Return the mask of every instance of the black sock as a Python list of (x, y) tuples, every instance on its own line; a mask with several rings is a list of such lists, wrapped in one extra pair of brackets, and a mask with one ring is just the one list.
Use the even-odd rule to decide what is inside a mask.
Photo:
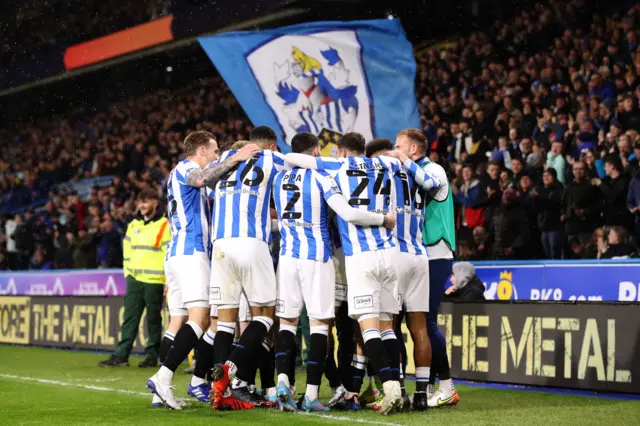
[(292, 372), (291, 366), (293, 365), (295, 370), (295, 358), (296, 344), (295, 335), (290, 331), (281, 329), (277, 336), (275, 346), (275, 364), (278, 374), (286, 374), (289, 378), (290, 384), (292, 384), (291, 380), (295, 377), (294, 371)]
[(222, 331), (218, 331), (215, 338), (213, 348), (214, 364), (222, 364), (229, 359), (229, 356), (232, 350), (234, 337), (234, 334), (229, 333)]
[[(355, 348), (355, 344), (354, 337), (355, 331), (354, 327), (358, 326), (356, 321), (348, 317), (344, 317), (343, 307), (340, 307), (336, 321), (336, 327), (338, 335), (338, 353), (337, 360), (339, 376), (343, 385), (350, 382), (351, 378), (351, 363)], [(343, 302), (343, 306), (348, 305)]]
[(264, 390), (275, 387), (275, 353), (274, 346), (269, 339), (265, 339), (263, 342), (260, 354), (260, 362), (259, 367), (261, 384), (261, 388)]
[(447, 380), (451, 379), (450, 367), (446, 351), (438, 351), (437, 356), (434, 352), (434, 358), (436, 355), (438, 359), (437, 366), (438, 364), (438, 369), (437, 373), (439, 380)]
[(392, 380), (396, 381), (400, 381), (400, 356), (401, 348), (399, 342), (395, 336), (394, 330), (388, 330), (382, 333), (383, 338), (382, 342), (385, 348), (387, 358), (392, 375)]
[[(340, 386), (341, 382), (340, 377), (336, 363), (334, 353), (334, 349), (331, 344), (328, 344), (327, 352), (327, 356), (325, 361), (324, 370), (324, 374), (328, 381), (329, 381), (330, 387), (335, 388)], [(330, 337), (331, 341), (334, 338)]]
[(294, 386), (296, 381), (296, 361), (299, 351), (298, 345), (294, 343), (294, 346), (289, 365), (288, 371), (288, 375), (291, 387), (292, 386)]
[(355, 334), (355, 327), (358, 327), (357, 322), (348, 316), (348, 303), (342, 303), (336, 315), (335, 324), (336, 328), (338, 349), (337, 360), (338, 370), (340, 371), (341, 377), (347, 378), (353, 355), (355, 346), (354, 338)]
[(349, 379), (345, 382), (343, 384), (346, 390), (353, 393), (359, 394), (361, 390), (364, 378), (365, 373), (365, 369), (358, 368), (356, 365), (351, 365), (349, 368), (350, 375)]
[[(432, 360), (432, 365), (430, 371), (430, 375), (428, 384), (431, 385), (435, 385), (435, 381), (437, 376), (435, 359), (434, 357)], [(415, 386), (418, 386), (418, 382), (417, 385)]]
[(393, 380), (393, 375), (386, 354), (385, 346), (380, 337), (368, 339), (365, 343), (365, 349), (375, 373), (378, 375), (382, 383)]
[(256, 355), (268, 331), (264, 323), (254, 319), (246, 328), (234, 350), (230, 353), (229, 360), (238, 367), (237, 377), (241, 380), (246, 381), (252, 377), (251, 372), (255, 373), (251, 367), (253, 365), (257, 365)]
[(318, 333), (313, 333), (310, 337), (310, 348), (307, 369), (307, 384), (316, 385), (320, 385), (321, 383), (325, 362), (327, 355), (327, 348), (328, 344), (327, 339), (327, 335)]
[(176, 335), (174, 342), (168, 353), (163, 366), (174, 372), (187, 356), (194, 347), (200, 338), (194, 329), (197, 325), (192, 326), (191, 322), (188, 322), (184, 325), (183, 325)]
[(161, 365), (163, 364), (166, 359), (168, 353), (170, 349), (173, 344), (174, 340), (172, 337), (167, 336), (166, 332), (165, 335), (162, 340), (161, 343), (159, 350), (159, 360)]
[(247, 382), (247, 384), (255, 384), (255, 380), (257, 373), (260, 360), (261, 352), (258, 356), (253, 357), (246, 362), (244, 362), (240, 365), (236, 364), (238, 368), (237, 371), (236, 376), (242, 380)]
[(214, 360), (213, 351), (213, 345), (214, 341), (211, 337), (211, 332), (207, 331), (204, 336), (200, 339), (196, 345), (196, 362), (194, 370), (194, 376), (205, 379), (212, 368)]
[(366, 368), (367, 376), (370, 377), (374, 377), (376, 374), (371, 363), (372, 362), (368, 362)]
[[(340, 374), (340, 380), (342, 384), (346, 388), (348, 383), (350, 383), (352, 379), (353, 372), (352, 367), (351, 365), (342, 365), (341, 367), (339, 363), (339, 367), (338, 370)], [(363, 370), (363, 374), (364, 376), (364, 372)]]
[(401, 370), (400, 373), (401, 377), (404, 376), (405, 371), (408, 357), (406, 346), (405, 337), (402, 332), (402, 322), (407, 312), (401, 311), (398, 317), (398, 321), (394, 330), (396, 337), (398, 340), (398, 346), (400, 353), (401, 358), (400, 365)]

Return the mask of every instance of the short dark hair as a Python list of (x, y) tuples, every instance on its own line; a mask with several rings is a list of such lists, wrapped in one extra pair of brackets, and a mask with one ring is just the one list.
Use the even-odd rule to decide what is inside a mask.
[(341, 136), (337, 142), (337, 146), (355, 153), (361, 154), (365, 152), (365, 141), (364, 137), (360, 133), (354, 132), (350, 132)]
[(389, 151), (393, 150), (393, 144), (390, 139), (382, 138), (377, 138), (368, 142), (365, 147), (365, 154), (367, 157), (371, 157), (378, 152), (383, 151)]
[(314, 135), (310, 133), (303, 132), (297, 134), (292, 138), (291, 142), (292, 152), (297, 153), (304, 153), (318, 146), (318, 138)]
[(251, 131), (250, 138), (250, 142), (264, 142), (275, 143), (277, 140), (277, 136), (274, 130), (267, 126), (257, 126)]
[(421, 153), (427, 153), (427, 139), (423, 131), (419, 129), (415, 128), (407, 128), (402, 130), (397, 133), (396, 137), (405, 136), (410, 139), (413, 143), (417, 145)]
[(203, 130), (199, 130), (193, 132), (186, 136), (183, 143), (184, 155), (189, 156), (194, 155), (200, 146), (207, 146), (212, 138), (217, 141), (216, 137), (210, 132)]
[(146, 200), (154, 200), (159, 201), (160, 197), (157, 190), (150, 188), (145, 188), (140, 191), (137, 196), (137, 200), (139, 201)]
[(623, 166), (621, 161), (619, 157), (614, 154), (606, 154), (603, 160), (604, 164), (608, 163), (612, 165), (619, 173), (623, 170)]

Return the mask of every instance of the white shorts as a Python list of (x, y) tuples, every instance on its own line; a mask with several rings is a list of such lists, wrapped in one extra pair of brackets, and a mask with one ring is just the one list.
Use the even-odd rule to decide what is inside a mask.
[(218, 307), (214, 305), (211, 305), (210, 308), (210, 317), (214, 317), (217, 318), (218, 316)]
[(397, 287), (399, 306), (400, 310), (404, 304), (407, 312), (429, 312), (429, 261), (428, 256), (397, 251), (395, 263), (398, 282)]
[(277, 274), (278, 287), (276, 309), (276, 316), (284, 318), (299, 318), (305, 305), (310, 319), (322, 320), (334, 318), (335, 290), (335, 274), (334, 265), (331, 260), (326, 262), (304, 259), (297, 259), (286, 256), (280, 256)]
[(242, 293), (246, 295), (250, 306), (274, 306), (276, 299), (276, 282), (272, 259), (267, 243), (261, 240), (248, 238), (241, 238), (219, 239), (214, 242), (211, 262), (210, 301), (212, 305), (234, 307), (239, 307)]
[(209, 308), (209, 283), (210, 269), (207, 256), (203, 253), (197, 253), (192, 255), (176, 256), (170, 257), (165, 263), (165, 271), (167, 286), (168, 300), (168, 304), (171, 316), (187, 316), (187, 309), (194, 307), (200, 307)]
[(246, 296), (242, 293), (240, 301), (239, 310), (238, 320), (241, 322), (248, 322), (252, 321), (252, 316)]
[(394, 263), (396, 248), (359, 253), (345, 258), (345, 267), (348, 285), (347, 290), (348, 294), (349, 316), (356, 319), (360, 316), (366, 314), (395, 314), (399, 313), (396, 287), (397, 281)]

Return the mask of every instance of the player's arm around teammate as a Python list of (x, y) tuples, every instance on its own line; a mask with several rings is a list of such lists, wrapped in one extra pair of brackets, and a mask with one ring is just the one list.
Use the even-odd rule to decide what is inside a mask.
[[(379, 226), (384, 223), (391, 228), (396, 223), (394, 214), (383, 215), (353, 208), (342, 194), (335, 180), (326, 173), (303, 169), (295, 169), (277, 174), (275, 185), (275, 204), (281, 226), (282, 251), (278, 273), (278, 293), (277, 314), (281, 319), (281, 327), (276, 344), (278, 357), (278, 394), (281, 408), (292, 411), (296, 409), (292, 401), (289, 385), (292, 381), (290, 365), (292, 361), (296, 330), (302, 308), (306, 305), (310, 320), (311, 339), (306, 391), (302, 406), (306, 411), (326, 411), (325, 407), (318, 401), (318, 391), (327, 354), (327, 341), (329, 325), (334, 316), (335, 292), (335, 271), (331, 257), (331, 244), (327, 204), (344, 220), (363, 226)], [(293, 137), (292, 148), (294, 152), (314, 157), (320, 155), (317, 137), (308, 133), (300, 133)]]
[[(277, 173), (284, 169), (284, 157), (277, 152), (277, 134), (267, 126), (258, 126), (251, 132), (250, 143), (237, 152), (245, 151), (255, 144), (261, 149), (232, 170), (214, 185), (216, 199), (213, 222), (210, 301), (219, 307), (218, 318), (218, 328), (214, 345), (214, 361), (219, 364), (214, 368), (214, 381), (211, 400), (212, 408), (219, 409), (230, 407), (234, 409), (251, 408), (264, 402), (255, 400), (247, 385), (254, 378), (258, 359), (263, 355), (256, 356), (263, 348), (267, 353), (269, 344), (267, 336), (274, 323), (276, 296), (276, 281), (271, 254), (269, 250), (270, 235), (269, 202), (274, 179)], [(246, 295), (250, 308), (252, 319), (234, 348), (233, 344), (239, 305), (242, 293)], [(226, 158), (237, 154), (231, 150), (223, 154), (220, 163), (224, 163)], [(275, 386), (267, 391), (267, 398), (273, 396), (275, 404)], [(226, 391), (230, 385), (232, 396), (227, 396)]]
[(441, 185), (441, 181), (437, 175), (431, 174), (419, 166), (404, 152), (398, 149), (394, 151), (389, 151), (384, 154), (385, 155), (401, 160), (404, 169), (409, 174), (416, 184), (426, 191), (438, 189)]
[(184, 143), (184, 153), (186, 158), (172, 170), (167, 183), (168, 206), (172, 237), (165, 267), (171, 304), (170, 309), (184, 313), (185, 309), (189, 319), (177, 333), (165, 361), (157, 373), (147, 381), (147, 385), (161, 400), (168, 408), (181, 409), (179, 402), (175, 399), (172, 383), (174, 372), (200, 340), (209, 326), (210, 305), (209, 300), (209, 283), (210, 269), (208, 255), (209, 242), (208, 215), (208, 203), (206, 195), (201, 188), (209, 182), (220, 177), (245, 159), (250, 158), (255, 151), (255, 147), (246, 147), (227, 161), (211, 165), (206, 174), (202, 170), (219, 157), (219, 151), (216, 139), (211, 133), (204, 131), (196, 131), (186, 137)]
[(189, 185), (191, 186), (200, 188), (205, 186), (213, 188), (218, 181), (226, 174), (232, 170), (240, 163), (247, 160), (259, 152), (262, 149), (255, 144), (248, 144), (245, 145), (233, 155), (220, 162), (214, 162), (204, 169), (199, 170), (195, 170), (189, 174), (188, 181)]
[[(397, 313), (397, 299), (394, 295), (396, 276), (391, 257), (396, 245), (394, 233), (380, 226), (369, 229), (352, 225), (341, 220), (340, 225), (342, 244), (345, 249), (345, 266), (348, 284), (349, 315), (357, 320), (362, 332), (365, 350), (370, 359), (374, 374), (379, 374), (386, 394), (379, 414), (388, 414), (398, 408), (402, 401), (399, 381), (395, 379), (390, 363), (395, 364), (396, 354), (384, 345), (380, 334), (392, 329), (391, 314)], [(387, 211), (395, 205), (395, 183), (390, 177), (402, 168), (400, 161), (393, 159), (369, 159), (365, 157), (365, 141), (362, 135), (353, 132), (343, 135), (338, 142), (338, 159), (322, 157), (310, 160), (299, 153), (288, 153), (286, 159), (290, 165), (323, 170), (337, 178), (341, 189), (350, 195), (350, 204), (357, 205), (359, 209), (374, 211)], [(362, 381), (349, 387), (345, 398), (356, 404)], [(365, 373), (359, 370), (355, 375), (361, 376)]]

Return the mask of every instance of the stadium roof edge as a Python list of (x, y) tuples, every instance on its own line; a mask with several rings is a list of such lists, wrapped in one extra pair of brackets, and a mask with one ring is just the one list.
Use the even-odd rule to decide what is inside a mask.
[(218, 30), (202, 34), (198, 36), (173, 41), (139, 51), (134, 52), (115, 58), (62, 73), (18, 86), (0, 90), (0, 97), (10, 96), (21, 92), (64, 80), (101, 69), (107, 67), (153, 55), (158, 53), (183, 47), (196, 42), (198, 37), (246, 29), (258, 25), (266, 24), (277, 20), (301, 15), (309, 11), (309, 9), (303, 8), (296, 8), (273, 13), (257, 18), (241, 22), (223, 27)]

